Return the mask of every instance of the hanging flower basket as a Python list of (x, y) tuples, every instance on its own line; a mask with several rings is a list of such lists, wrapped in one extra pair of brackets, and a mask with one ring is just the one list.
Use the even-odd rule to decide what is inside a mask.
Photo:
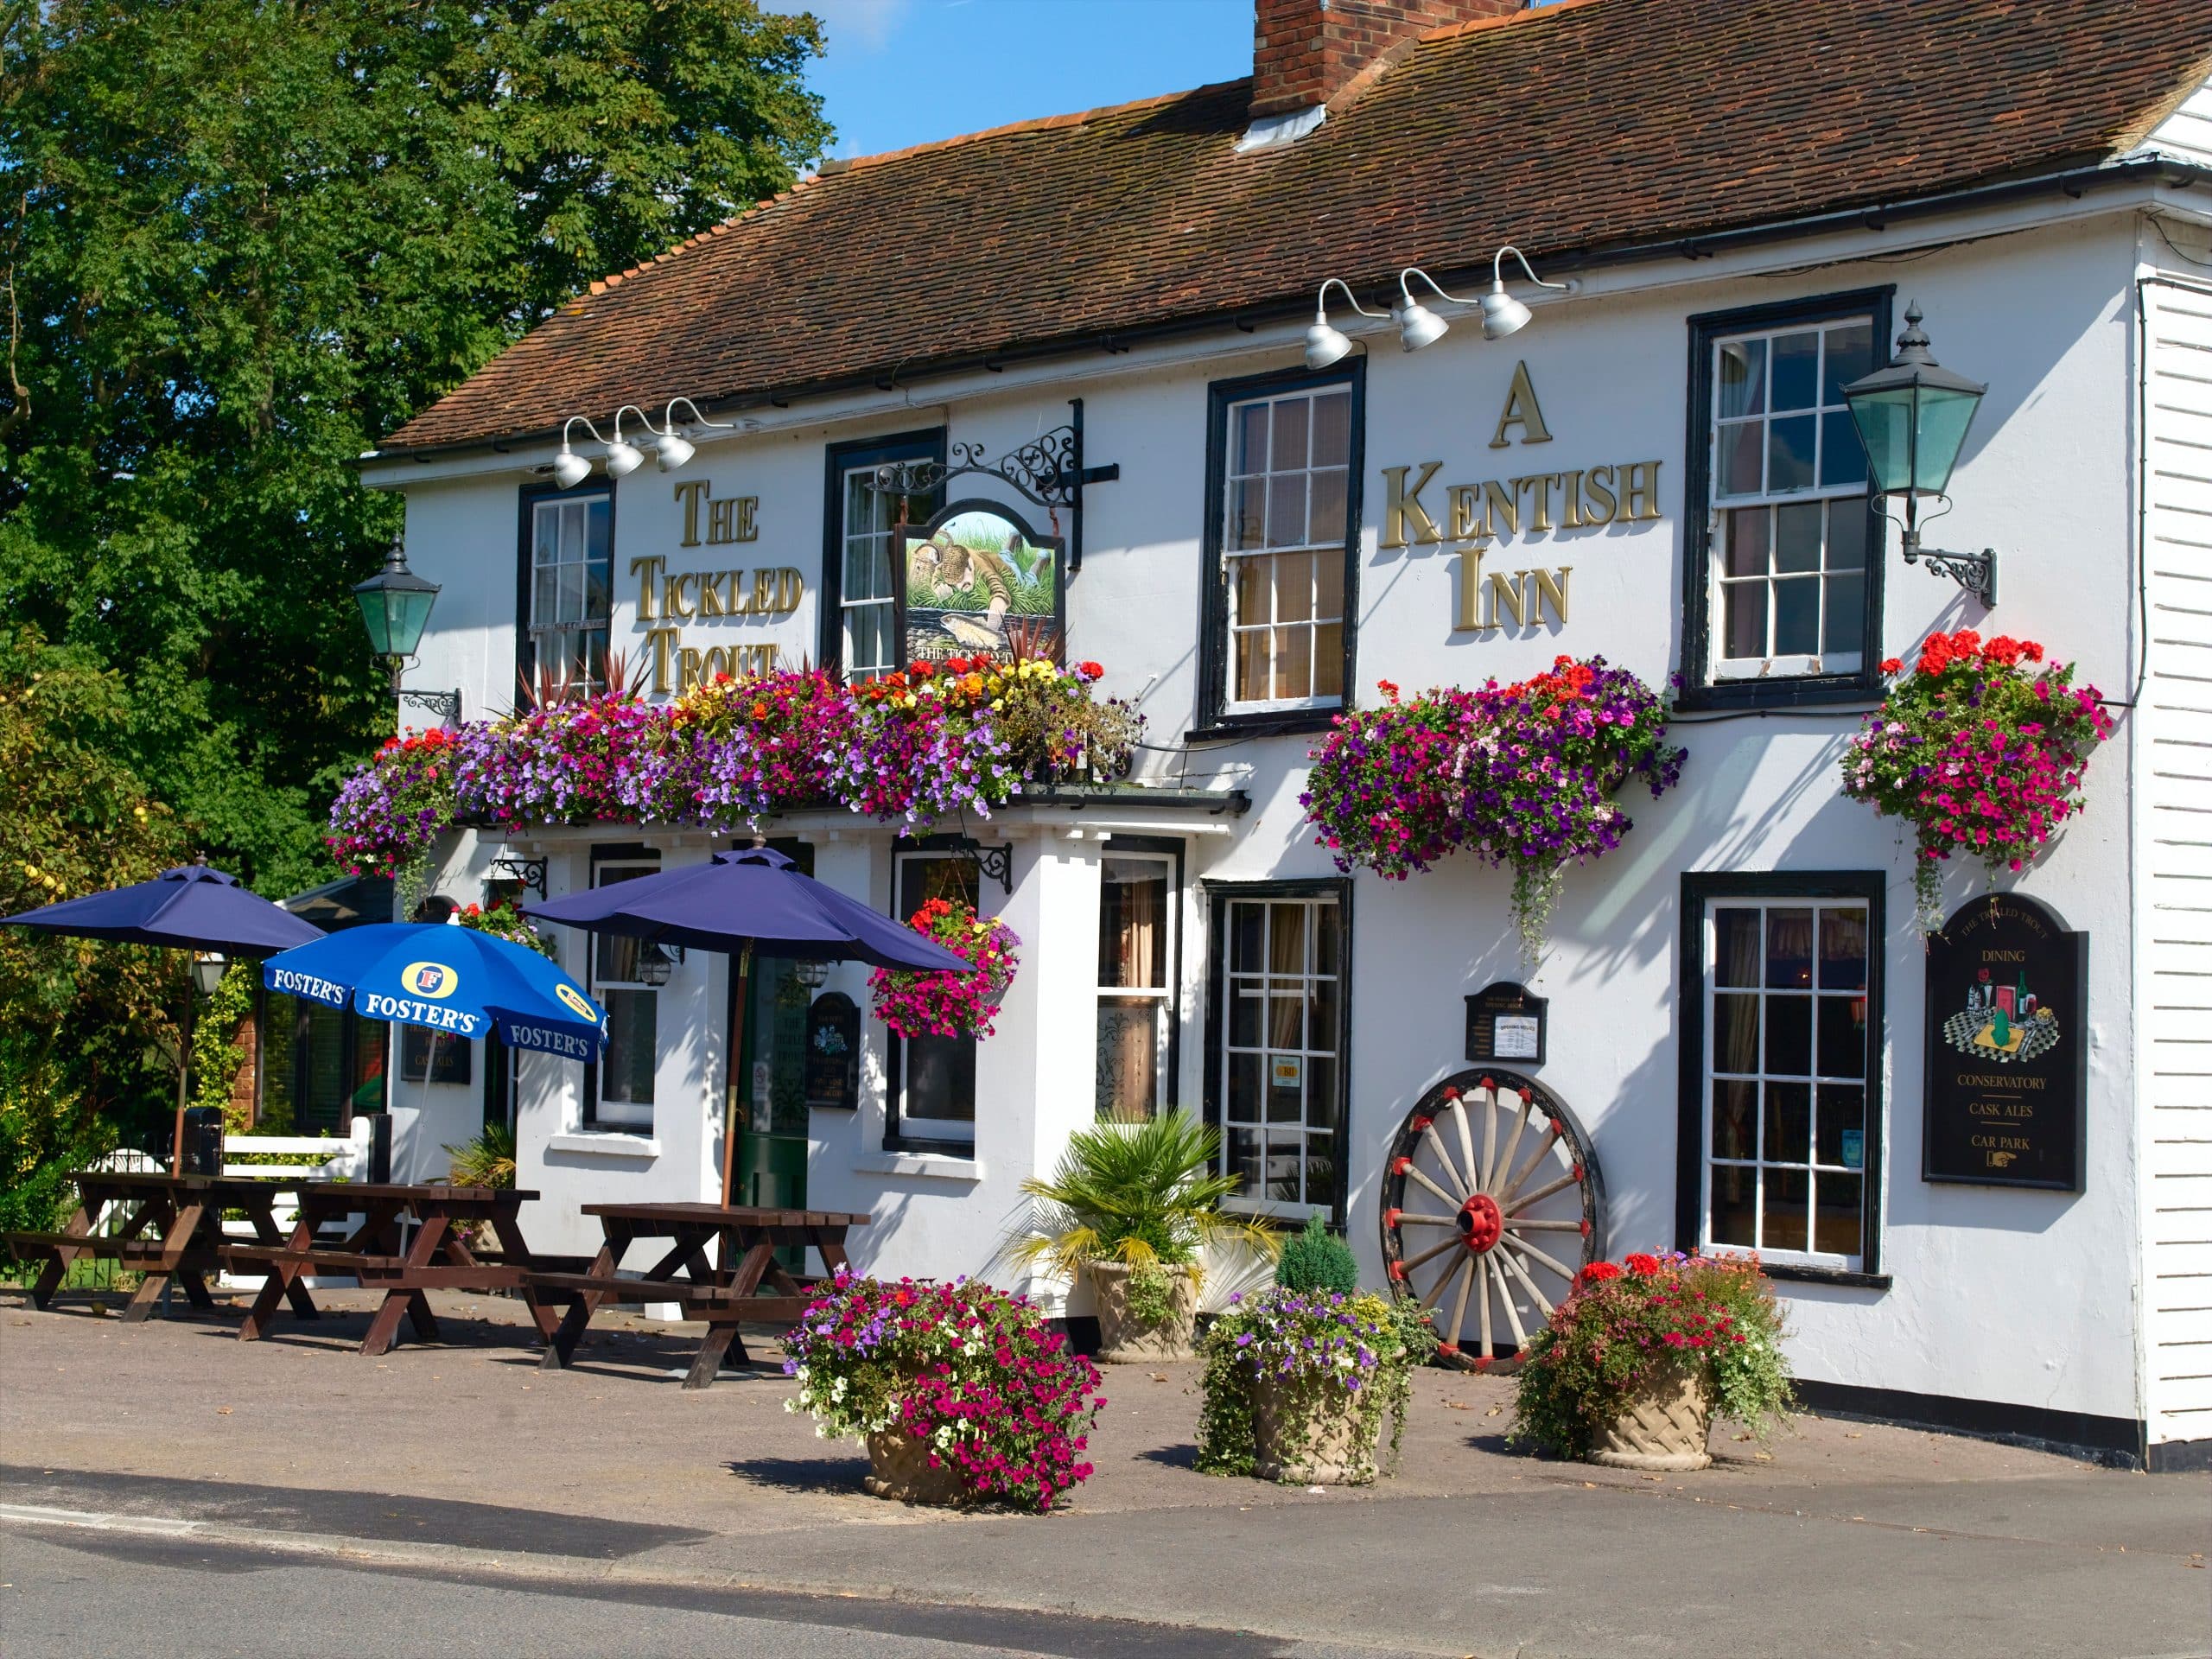
[(1668, 702), (1627, 671), (1561, 655), (1550, 671), (1504, 687), (1491, 680), (1476, 691), (1438, 688), (1407, 701), (1386, 681), (1382, 707), (1338, 716), (1332, 735), (1309, 756), (1314, 763), (1301, 801), (1341, 869), (1364, 866), (1389, 879), (1403, 879), (1460, 849), (1513, 872), (1512, 909), (1526, 958), (1540, 958), (1565, 866), (1600, 856), (1618, 845), (1633, 822), (1613, 797), (1633, 779), (1643, 781), (1656, 798), (1678, 782), (1685, 752), (1664, 742)]
[(557, 952), (551, 940), (544, 934), (509, 900), (487, 907), (473, 903), (459, 907), (450, 919), (455, 925), (497, 937), (527, 948), (547, 958), (557, 960)]
[(1894, 658), (1880, 665), (1892, 682), (1880, 708), (1869, 715), (1842, 761), (1845, 792), (1885, 815), (1910, 820), (1916, 830), (1915, 885), (1918, 922), (1926, 933), (1942, 925), (1939, 866), (1956, 851), (1980, 860), (1988, 871), (2022, 869), (2083, 804), (2080, 789), (2091, 753), (2114, 729), (2094, 685), (2073, 686), (2073, 664), (2045, 664), (2043, 645), (2000, 635), (1985, 643), (1974, 630), (1929, 636), (1910, 673)]
[(995, 1020), (1018, 966), (1019, 937), (999, 918), (983, 917), (964, 901), (929, 900), (909, 918), (909, 926), (974, 964), (973, 971), (910, 972), (878, 968), (870, 977), (876, 1015), (892, 1030), (908, 1039), (923, 1036), (987, 1038), (994, 1033)]
[(392, 875), (418, 859), (454, 814), (458, 741), (451, 731), (436, 728), (388, 740), (367, 764), (346, 781), (332, 804), (327, 842), (339, 862), (353, 874)]

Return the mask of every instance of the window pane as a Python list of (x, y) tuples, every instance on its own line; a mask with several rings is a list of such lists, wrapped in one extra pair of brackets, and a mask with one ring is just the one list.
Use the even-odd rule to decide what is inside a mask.
[(582, 620), (583, 614), (584, 567), (576, 563), (564, 563), (557, 568), (558, 589), (555, 601), (554, 621), (565, 624)]
[(1268, 408), (1264, 403), (1242, 406), (1232, 415), (1233, 434), (1231, 470), (1240, 474), (1264, 472), (1268, 466)]
[(1766, 912), (1766, 963), (1764, 982), (1769, 988), (1810, 988), (1811, 983), (1814, 913), (1811, 909), (1775, 909)]
[(558, 572), (555, 566), (542, 565), (536, 569), (531, 620), (533, 626), (544, 627), (552, 626), (557, 618)]
[(1262, 1041), (1262, 1017), (1265, 1001), (1252, 987), (1240, 983), (1230, 994), (1229, 1044), (1235, 1047), (1258, 1047)]
[(559, 507), (556, 505), (541, 504), (536, 509), (533, 518), (533, 562), (540, 567), (556, 562), (558, 555)]
[(1770, 493), (1782, 493), (1811, 487), (1814, 481), (1814, 450), (1816, 426), (1815, 416), (1805, 416), (1774, 419), (1768, 423), (1768, 464), (1767, 489)]
[(1274, 426), (1270, 467), (1274, 472), (1303, 468), (1310, 464), (1307, 446), (1308, 425), (1308, 400), (1299, 397), (1282, 400), (1274, 404)]
[(1866, 452), (1850, 414), (1847, 410), (1830, 412), (1821, 416), (1820, 484), (1824, 487), (1863, 484), (1867, 475)]
[(1860, 1085), (1822, 1084), (1818, 1087), (1816, 1162), (1854, 1169), (1864, 1167), (1864, 1142), (1865, 1090)]
[(1777, 572), (1791, 573), (1817, 571), (1821, 566), (1821, 536), (1825, 508), (1823, 503), (1811, 502), (1783, 505), (1774, 510), (1776, 522), (1775, 568)]
[(1333, 1052), (1336, 1048), (1338, 1026), (1338, 983), (1332, 979), (1313, 982), (1308, 1006), (1306, 1049), (1318, 1053)]
[(1308, 539), (1314, 544), (1338, 545), (1345, 541), (1345, 524), (1347, 474), (1340, 470), (1326, 470), (1312, 474)]
[(1724, 584), (1724, 658), (1730, 659), (1758, 658), (1766, 657), (1768, 586), (1763, 580)]
[(1299, 546), (1306, 543), (1306, 475), (1302, 473), (1273, 474), (1268, 480), (1267, 544), (1271, 547)]
[(1804, 1163), (1809, 1161), (1811, 1098), (1810, 1085), (1802, 1083), (1769, 1081), (1764, 1086), (1765, 1113), (1762, 1158), (1768, 1163)]
[(1165, 1003), (1152, 998), (1101, 998), (1097, 1014), (1096, 1108), (1101, 1116), (1150, 1115), (1157, 1107), (1159, 1065), (1164, 1049)]
[(844, 529), (848, 536), (860, 530), (874, 527), (877, 499), (868, 469), (860, 469), (847, 473), (844, 514)]
[(1815, 407), (1817, 400), (1817, 361), (1820, 337), (1815, 332), (1786, 334), (1775, 338), (1771, 344), (1771, 409), (1777, 412)]
[(609, 615), (609, 593), (608, 566), (603, 558), (591, 562), (586, 566), (582, 616), (584, 620), (604, 624)]
[(1325, 1056), (1307, 1057), (1306, 1122), (1309, 1127), (1332, 1130), (1338, 1122), (1339, 1097), (1337, 1061)]
[(1347, 390), (1318, 395), (1313, 401), (1312, 464), (1317, 467), (1345, 467), (1349, 461), (1350, 410), (1351, 397)]
[(1279, 556), (1272, 560), (1274, 580), (1274, 619), (1280, 621), (1310, 621), (1313, 613), (1313, 554), (1294, 554)]
[(1711, 1171), (1712, 1198), (1711, 1230), (1713, 1242), (1717, 1244), (1757, 1248), (1755, 1207), (1758, 1172), (1754, 1168), (1716, 1165)]
[(602, 1061), (601, 1098), (607, 1102), (648, 1105), (653, 1102), (653, 1073), (657, 1046), (657, 993), (648, 989), (602, 989), (600, 994), (609, 1020)]
[(1265, 479), (1253, 478), (1233, 482), (1230, 486), (1230, 521), (1226, 534), (1226, 544), (1230, 550), (1255, 549), (1263, 545), (1265, 537)]
[(1764, 506), (1728, 511), (1725, 516), (1723, 571), (1728, 577), (1764, 576), (1769, 573), (1769, 539), (1772, 510)]
[(1314, 972), (1335, 976), (1342, 972), (1338, 965), (1338, 911), (1334, 901), (1323, 901), (1314, 906), (1313, 917), (1315, 938)]
[(1859, 1077), (1865, 1075), (1866, 1047), (1866, 1003), (1864, 996), (1827, 995), (1818, 999), (1817, 1070), (1820, 1076), (1833, 1077)]
[(1274, 644), (1275, 677), (1274, 696), (1280, 699), (1301, 699), (1312, 696), (1312, 632), (1304, 626), (1274, 630)]
[(1716, 1072), (1754, 1076), (1759, 1070), (1759, 998), (1755, 995), (1716, 994), (1713, 1000), (1713, 1068)]
[(1842, 387), (1872, 372), (1874, 366), (1872, 327), (1870, 319), (1832, 327), (1826, 332), (1826, 358), (1821, 400), (1824, 405), (1842, 404)]
[(1856, 569), (1865, 568), (1871, 515), (1863, 501), (1854, 499), (1829, 503), (1825, 564), (1829, 570)]
[(1755, 495), (1761, 492), (1764, 429), (1759, 422), (1721, 428), (1718, 435), (1719, 493), (1724, 497)]
[(1302, 1201), (1301, 1166), (1305, 1137), (1294, 1134), (1268, 1135), (1266, 1159), (1266, 1195), (1271, 1201), (1293, 1204)]
[(1166, 919), (1168, 865), (1151, 860), (1108, 858), (1103, 862), (1098, 984), (1103, 987), (1166, 988), (1167, 953)]
[(1777, 581), (1773, 584), (1774, 612), (1774, 654), (1778, 656), (1812, 655), (1819, 651), (1821, 582), (1817, 576)]
[(1341, 619), (1344, 613), (1344, 560), (1341, 554), (1325, 550), (1315, 556), (1315, 617), (1326, 622)]
[(921, 1118), (971, 1123), (974, 1119), (976, 1039), (924, 1036), (906, 1039), (904, 1045), (905, 1088), (900, 1107), (901, 1118)]
[(1271, 580), (1274, 560), (1268, 556), (1241, 556), (1231, 563), (1235, 621), (1241, 626), (1267, 622), (1271, 617)]
[(1260, 1122), (1264, 1108), (1262, 1084), (1264, 1056), (1255, 1053), (1233, 1053), (1229, 1056), (1228, 1066), (1227, 1116), (1230, 1120), (1245, 1122)]
[(1270, 1053), (1268, 1058), (1267, 1120), (1272, 1123), (1300, 1123), (1304, 1116), (1305, 1065), (1302, 1057), (1295, 1054)]
[(1764, 998), (1765, 1033), (1764, 1069), (1770, 1073), (1802, 1077), (1810, 1073), (1812, 1011), (1810, 997), (1785, 995)]
[(584, 551), (585, 557), (605, 565), (610, 556), (611, 499), (602, 498), (586, 504), (585, 513), (587, 525)]
[(847, 539), (844, 552), (842, 597), (848, 603), (891, 598), (892, 594), (888, 538), (873, 535)]
[(1764, 1170), (1764, 1216), (1759, 1247), (1767, 1249), (1803, 1251), (1808, 1249), (1808, 1175), (1803, 1170)]
[(1319, 626), (1313, 632), (1313, 677), (1312, 694), (1316, 698), (1341, 697), (1343, 689), (1343, 631), (1340, 624), (1332, 623)]
[(1232, 945), (1230, 966), (1234, 973), (1257, 972), (1262, 970), (1266, 917), (1266, 907), (1261, 903), (1237, 900), (1230, 906), (1230, 921)]
[(1864, 575), (1857, 572), (1827, 577), (1821, 649), (1829, 654), (1862, 651), (1866, 634), (1866, 597)]
[(1311, 1205), (1327, 1205), (1332, 1202), (1337, 1188), (1333, 1135), (1325, 1133), (1313, 1133), (1307, 1135), (1305, 1145), (1306, 1168), (1305, 1200)]
[(1823, 1172), (1816, 1175), (1818, 1205), (1815, 1221), (1815, 1249), (1821, 1253), (1855, 1257), (1862, 1252), (1863, 1177)]
[(1271, 904), (1268, 971), (1280, 975), (1300, 975), (1306, 971), (1305, 926), (1308, 907), (1301, 902), (1293, 901)]
[(1717, 414), (1723, 418), (1758, 414), (1764, 410), (1765, 344), (1762, 340), (1726, 343), (1718, 348)]
[(1271, 696), (1268, 653), (1268, 634), (1266, 629), (1255, 629), (1236, 635), (1237, 664), (1234, 696), (1236, 701), (1262, 701)]
[(1714, 912), (1716, 983), (1731, 987), (1756, 987), (1760, 982), (1761, 913), (1755, 908), (1719, 908)]
[(1758, 1084), (1753, 1081), (1717, 1081), (1713, 1084), (1712, 1155), (1715, 1158), (1751, 1160), (1757, 1158), (1757, 1106)]
[(1298, 1049), (1303, 1047), (1306, 1006), (1302, 989), (1285, 993), (1278, 989), (1268, 997), (1268, 1039), (1270, 1046), (1276, 1049)]
[(1258, 1133), (1249, 1129), (1234, 1129), (1229, 1134), (1226, 1151), (1227, 1172), (1239, 1179), (1243, 1193), (1256, 1197), (1261, 1193), (1263, 1179), (1262, 1141)]
[(1823, 909), (1820, 912), (1820, 985), (1824, 990), (1864, 989), (1866, 984), (1867, 917), (1864, 909)]

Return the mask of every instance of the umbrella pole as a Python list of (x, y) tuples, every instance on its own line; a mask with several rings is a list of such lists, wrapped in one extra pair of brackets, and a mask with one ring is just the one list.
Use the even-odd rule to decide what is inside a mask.
[(195, 998), (194, 986), (188, 981), (182, 1020), (178, 1089), (174, 1126), (171, 1173), (173, 1177), (181, 1176), (187, 1102), (187, 1087), (191, 1052)]
[(748, 938), (742, 944), (736, 958), (730, 1055), (728, 1060), (729, 1084), (727, 1101), (721, 1203), (728, 1208), (733, 1202), (739, 1115), (743, 1099), (740, 1070), (745, 1057), (745, 1039), (749, 1015), (747, 996), (753, 950), (753, 942)]

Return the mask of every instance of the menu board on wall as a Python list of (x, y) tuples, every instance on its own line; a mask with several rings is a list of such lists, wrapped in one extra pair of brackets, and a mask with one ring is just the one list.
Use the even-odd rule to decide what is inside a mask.
[(1498, 982), (1464, 999), (1466, 1010), (1465, 1054), (1471, 1063), (1510, 1060), (1541, 1065), (1545, 1058), (1548, 1000), (1535, 995), (1517, 982)]
[(810, 1109), (856, 1109), (860, 1046), (860, 1015), (855, 1003), (840, 993), (828, 992), (815, 999), (809, 1008), (806, 1027), (804, 1070), (805, 1104)]
[(1964, 906), (1929, 943), (1926, 961), (1926, 1065), (1923, 1174), (1929, 1181), (2081, 1192), (2086, 1111), (2086, 933), (2064, 931), (2044, 906), (2015, 894), (1989, 894)]

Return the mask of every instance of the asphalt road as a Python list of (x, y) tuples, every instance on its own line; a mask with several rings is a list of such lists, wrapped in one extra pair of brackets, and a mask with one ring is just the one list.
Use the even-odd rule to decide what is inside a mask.
[(186, 1656), (192, 1659), (441, 1658), (534, 1654), (764, 1659), (989, 1659), (989, 1656), (1085, 1659), (1387, 1659), (1387, 1651), (1063, 1615), (661, 1585), (554, 1582), (353, 1562), (199, 1538), (13, 1522), (0, 1527), (0, 1651), (11, 1659), (102, 1659), (105, 1656)]

